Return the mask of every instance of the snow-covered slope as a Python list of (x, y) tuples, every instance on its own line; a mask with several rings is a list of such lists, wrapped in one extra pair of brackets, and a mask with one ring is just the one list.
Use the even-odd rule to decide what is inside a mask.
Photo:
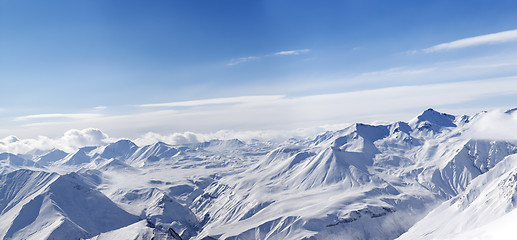
[(99, 148), (98, 152), (100, 152), (99, 157), (106, 159), (113, 159), (122, 160), (126, 159), (132, 155), (136, 150), (137, 152), (138, 147), (136, 144), (129, 140), (120, 140), (116, 142), (108, 145), (104, 147)]
[(179, 150), (165, 143), (161, 142), (154, 143), (156, 144), (143, 147), (137, 150), (127, 161), (132, 165), (140, 167), (147, 165), (151, 165), (161, 160), (165, 160), (169, 159), (175, 155), (179, 152)]
[(341, 239), (392, 239), (403, 233), (434, 205), (463, 191), (471, 181), (491, 168), (505, 157), (517, 151), (515, 145), (505, 141), (470, 140), (462, 136), (470, 121), (466, 116), (456, 117), (429, 109), (408, 123), (398, 122), (390, 125), (372, 126), (364, 124), (355, 124), (344, 130), (326, 133), (300, 146), (288, 146), (275, 149), (248, 171), (221, 179), (207, 189), (207, 193), (199, 197), (194, 205), (199, 217), (205, 216), (207, 223), (198, 238), (208, 236), (225, 239), (242, 238), (275, 239), (313, 237), (320, 239), (334, 238)]
[[(493, 168), (484, 174), (473, 180), (466, 190), (461, 193), (457, 196), (445, 202), (435, 209), (398, 239), (466, 239), (467, 236), (474, 237), (482, 237), (479, 235), (474, 235), (471, 233), (481, 233), (485, 232), (483, 239), (496, 239), (494, 235), (486, 235), (486, 229), (483, 228), (504, 216), (508, 215), (506, 221), (513, 221), (517, 220), (513, 212), (517, 206), (517, 155), (512, 155), (507, 157)], [(498, 237), (516, 238), (514, 236), (509, 236), (499, 235)]]
[(9, 167), (37, 167), (36, 163), (32, 161), (10, 153), (0, 153), (0, 163), (2, 166)]
[(63, 151), (58, 149), (55, 149), (43, 155), (39, 156), (36, 157), (35, 162), (42, 166), (47, 166), (52, 164), (55, 162), (60, 160), (64, 158), (68, 155), (67, 153)]
[[(327, 132), (309, 139), (292, 139), (281, 143), (254, 141), (248, 143), (237, 140), (213, 140), (202, 143), (171, 145), (161, 142), (139, 147), (128, 139), (101, 146), (84, 147), (70, 153), (56, 149), (48, 151), (32, 151), (23, 155), (0, 153), (0, 239), (74, 239), (81, 238), (104, 239), (373, 239), (394, 239), (467, 238), (479, 233), (487, 233), (486, 228), (505, 220), (515, 219), (514, 205), (517, 146), (515, 142), (495, 139), (472, 139), (469, 133), (478, 121), (485, 120), (486, 112), (470, 116), (454, 116), (429, 109), (409, 121), (382, 125), (354, 124), (342, 130)], [(506, 114), (517, 114), (509, 110)]]
[(93, 150), (95, 150), (95, 147), (84, 147), (79, 149), (73, 153), (68, 154), (67, 156), (58, 161), (54, 161), (54, 165), (73, 166), (79, 166), (84, 165), (90, 163), (92, 159), (90, 155)]
[(116, 195), (119, 197), (114, 197), (115, 201), (119, 203), (124, 208), (131, 212), (138, 213), (147, 220), (147, 224), (164, 232), (174, 231), (183, 238), (188, 239), (194, 235), (197, 230), (198, 225), (198, 221), (196, 217), (189, 208), (182, 205), (162, 191), (156, 188), (146, 188), (144, 189), (136, 189)]
[(82, 181), (75, 172), (65, 175), (52, 174), (43, 172), (36, 172), (28, 170), (19, 170), (1, 176), (0, 197), (2, 204), (2, 213), (0, 217), (0, 235), (4, 239), (76, 239), (80, 237), (89, 237), (128, 225), (139, 220), (137, 216), (132, 215), (123, 210), (101, 193)]

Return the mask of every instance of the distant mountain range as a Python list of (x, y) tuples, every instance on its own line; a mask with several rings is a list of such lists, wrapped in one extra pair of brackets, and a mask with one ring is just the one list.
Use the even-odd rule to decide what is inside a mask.
[[(122, 140), (103, 146), (81, 148), (69, 153), (56, 149), (42, 153), (18, 155), (0, 152), (0, 239), (270, 239), (469, 239), (473, 236), (496, 239), (514, 232), (503, 224), (517, 221), (517, 141), (473, 138), (469, 133), (475, 124), (485, 118), (486, 112), (470, 116), (454, 116), (429, 109), (410, 121), (382, 125), (354, 124), (342, 130), (328, 132), (306, 139), (291, 139), (283, 143), (265, 141), (215, 140), (196, 144), (172, 145), (160, 142), (140, 147), (129, 140)], [(515, 109), (503, 114), (515, 115)], [(490, 229), (499, 229), (495, 235)]]

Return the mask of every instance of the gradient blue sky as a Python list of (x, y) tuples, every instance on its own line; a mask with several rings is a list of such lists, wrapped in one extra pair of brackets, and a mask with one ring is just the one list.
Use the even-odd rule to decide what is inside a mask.
[(267, 0), (261, 1), (226, 0), (212, 1), (156, 1), (54, 0), (45, 1), (0, 0), (0, 138), (5, 136), (34, 137), (40, 135), (58, 136), (68, 129), (99, 128), (113, 136), (135, 137), (150, 132), (165, 134), (188, 131), (209, 133), (221, 130), (282, 130), (354, 122), (406, 120), (429, 107), (458, 114), (470, 114), (483, 109), (511, 107), (517, 105), (517, 2), (480, 0), (458, 1), (308, 1), (304, 0), (290, 1)]

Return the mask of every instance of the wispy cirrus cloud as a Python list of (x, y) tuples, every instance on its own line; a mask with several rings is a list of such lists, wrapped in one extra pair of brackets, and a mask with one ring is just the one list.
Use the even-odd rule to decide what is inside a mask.
[(423, 52), (428, 53), (443, 51), (456, 49), (469, 47), (481, 45), (501, 43), (513, 41), (517, 41), (517, 29), (512, 30), (495, 33), (489, 34), (473, 37), (461, 39), (455, 41), (439, 44), (422, 50)]
[(283, 98), (283, 95), (264, 95), (260, 96), (242, 96), (236, 97), (218, 98), (198, 100), (186, 101), (173, 102), (152, 104), (148, 104), (136, 105), (139, 107), (190, 107), (206, 105), (225, 104), (233, 104), (246, 103), (248, 104), (253, 103), (257, 103), (279, 99)]
[(285, 51), (280, 51), (273, 54), (274, 55), (278, 56), (279, 55), (297, 55), (310, 52), (310, 50), (308, 49), (303, 49), (299, 50), (295, 50)]
[(231, 66), (232, 66), (251, 61), (256, 60), (257, 60), (268, 57), (279, 56), (298, 55), (310, 52), (310, 49), (300, 49), (298, 50), (292, 50), (280, 51), (270, 54), (263, 55), (259, 56), (253, 56), (243, 57), (235, 59), (233, 59), (226, 65)]
[(40, 119), (47, 119), (64, 118), (77, 119), (81, 119), (94, 118), (102, 116), (101, 114), (89, 113), (75, 113), (71, 114), (59, 113), (51, 113), (49, 114), (39, 114), (29, 115), (17, 117), (14, 119), (17, 121), (31, 120)]
[(233, 59), (226, 65), (231, 66), (232, 66), (242, 63), (261, 58), (262, 57), (253, 56), (249, 56), (247, 57), (243, 57), (235, 59)]
[[(221, 130), (246, 131), (269, 130), (273, 131), (288, 130), (348, 122), (370, 122), (381, 119), (386, 121), (405, 120), (415, 116), (421, 110), (431, 107), (450, 107), (454, 108), (473, 101), (480, 101), (497, 96), (508, 97), (517, 95), (517, 76), (510, 77), (435, 84), (411, 85), (312, 95), (297, 96), (279, 95), (262, 96), (258, 97), (248, 96), (229, 98), (209, 99), (148, 105), (135, 113), (105, 115), (101, 117), (85, 119), (60, 119), (53, 121), (41, 121), (22, 125), (18, 128), (0, 129), (0, 135), (32, 136), (53, 134), (74, 128), (78, 129), (93, 128), (102, 129), (117, 137), (136, 137), (149, 132), (162, 133), (173, 132), (188, 132), (209, 133)], [(202, 107), (190, 109), (155, 109), (151, 107), (172, 106), (198, 106), (224, 103), (216, 108), (210, 107)], [(487, 106), (480, 106), (479, 111)]]
[(363, 73), (358, 76), (361, 77), (365, 77), (386, 76), (397, 76), (406, 75), (413, 76), (415, 75), (428, 73), (436, 70), (436, 68), (430, 67), (432, 68), (411, 69), (399, 67), (395, 67), (397, 68), (392, 68), (384, 70), (368, 72)]
[(92, 109), (99, 111), (102, 110), (105, 110), (109, 107), (105, 106), (97, 106)]

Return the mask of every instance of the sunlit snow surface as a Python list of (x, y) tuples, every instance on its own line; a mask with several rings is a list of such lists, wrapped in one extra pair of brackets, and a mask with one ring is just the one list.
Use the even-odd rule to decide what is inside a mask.
[(498, 239), (515, 232), (510, 225), (517, 217), (514, 209), (517, 202), (517, 144), (510, 140), (481, 139), (475, 124), (479, 122), (486, 124), (485, 112), (472, 116), (453, 116), (428, 109), (411, 121), (380, 125), (354, 124), (340, 131), (328, 132), (309, 139), (294, 139), (281, 143), (258, 141), (245, 143), (238, 140), (214, 140), (209, 142), (174, 146), (162, 142), (140, 147), (126, 139), (102, 147), (85, 147), (69, 154), (57, 149), (38, 155), (0, 153), (0, 238), (9, 239), (239, 239), (396, 239)]

